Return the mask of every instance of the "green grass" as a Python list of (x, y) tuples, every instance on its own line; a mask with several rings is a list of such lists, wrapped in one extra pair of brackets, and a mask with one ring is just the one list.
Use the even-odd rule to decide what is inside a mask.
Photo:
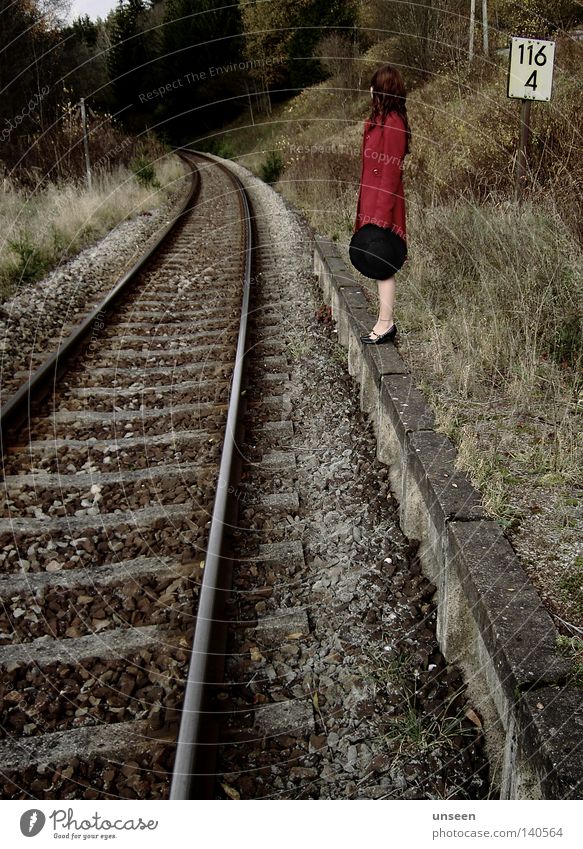
[(397, 743), (399, 753), (412, 755), (421, 753), (426, 754), (435, 748), (446, 749), (452, 738), (461, 736), (467, 738), (469, 744), (475, 737), (475, 731), (463, 726), (464, 714), (462, 710), (454, 716), (449, 715), (444, 711), (437, 716), (420, 712), (409, 698), (400, 714), (390, 718), (390, 727), (385, 736), (386, 741), (390, 743)]

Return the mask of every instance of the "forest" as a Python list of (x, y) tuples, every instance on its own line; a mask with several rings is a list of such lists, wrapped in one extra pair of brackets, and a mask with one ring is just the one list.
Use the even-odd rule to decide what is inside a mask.
[[(105, 168), (114, 160), (127, 162), (135, 155), (136, 139), (149, 134), (173, 146), (203, 138), (248, 109), (252, 115), (269, 116), (273, 104), (292, 97), (306, 87), (331, 76), (330, 45), (335, 50), (335, 59), (354, 68), (347, 84), (359, 87), (358, 57), (389, 33), (398, 33), (404, 62), (413, 85), (446, 61), (465, 55), (469, 0), (433, 0), (423, 5), (371, 0), (286, 0), (224, 4), (211, 0), (121, 0), (104, 20), (84, 17), (68, 22), (69, 0), (2, 0), (0, 38), (0, 166), (14, 178), (34, 185), (39, 178), (53, 180), (83, 175), (80, 98), (86, 99), (93, 159)], [(541, 36), (576, 25), (581, 19), (581, 4), (570, 0), (490, 0), (489, 14), (493, 33), (504, 28)]]
[[(235, 117), (252, 98), (257, 110), (269, 110), (270, 101), (285, 98), (325, 76), (317, 58), (294, 61), (294, 57), (311, 57), (323, 32), (348, 30), (356, 24), (356, 2), (318, 0), (226, 6), (213, 0), (121, 0), (104, 20), (92, 21), (87, 15), (67, 24), (68, 3), (61, 0), (2, 0), (0, 39), (0, 162), (9, 173), (32, 182), (41, 173), (54, 179), (83, 173), (79, 100), (85, 97), (94, 158), (106, 165), (112, 157), (127, 161), (135, 147), (123, 138), (151, 132), (159, 139), (174, 146), (199, 136)], [(256, 23), (270, 19), (274, 33), (256, 35)]]

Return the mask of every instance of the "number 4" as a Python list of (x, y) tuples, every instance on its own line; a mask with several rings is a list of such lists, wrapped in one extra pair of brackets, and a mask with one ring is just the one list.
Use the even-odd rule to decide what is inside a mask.
[(537, 70), (534, 70), (528, 79), (524, 84), (525, 87), (531, 87), (534, 92), (537, 87)]

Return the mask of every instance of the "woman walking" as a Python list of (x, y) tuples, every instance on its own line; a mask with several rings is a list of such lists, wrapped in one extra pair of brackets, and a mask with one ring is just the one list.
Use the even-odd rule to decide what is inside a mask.
[(407, 115), (405, 86), (399, 71), (391, 65), (384, 65), (374, 73), (371, 82), (372, 109), (364, 127), (362, 150), (362, 164), (354, 234), (351, 246), (351, 259), (360, 272), (372, 279), (378, 279), (379, 314), (372, 331), (360, 339), (366, 344), (381, 344), (392, 340), (397, 331), (393, 316), (395, 293), (395, 273), (407, 259), (405, 208), (402, 177), (403, 160), (409, 149), (411, 135)]

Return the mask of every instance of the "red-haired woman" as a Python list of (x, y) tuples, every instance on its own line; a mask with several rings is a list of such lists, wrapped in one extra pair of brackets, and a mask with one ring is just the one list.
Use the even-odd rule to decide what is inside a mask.
[[(354, 233), (369, 223), (381, 228), (389, 228), (398, 238), (390, 237), (397, 245), (397, 253), (406, 258), (405, 204), (402, 177), (403, 160), (409, 149), (411, 135), (407, 115), (405, 86), (399, 71), (391, 65), (384, 65), (374, 73), (371, 82), (372, 109), (364, 127), (362, 151), (362, 167)], [(395, 295), (395, 277), (393, 272), (387, 279), (378, 279), (379, 309), (378, 318), (370, 334), (361, 337), (363, 342), (369, 344), (380, 344), (392, 340), (397, 331), (393, 318), (393, 310)], [(382, 231), (375, 231), (383, 237)]]

